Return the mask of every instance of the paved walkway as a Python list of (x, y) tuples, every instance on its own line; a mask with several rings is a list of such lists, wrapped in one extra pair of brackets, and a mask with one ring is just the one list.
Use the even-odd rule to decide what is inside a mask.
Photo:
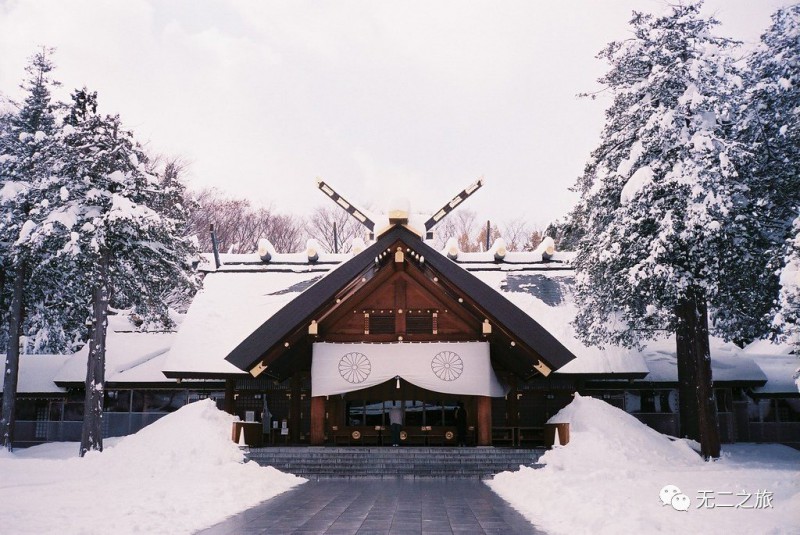
[(484, 484), (476, 480), (451, 480), (417, 481), (399, 480), (332, 480), (310, 481), (199, 533), (199, 535), (269, 534), (423, 534), (542, 534)]

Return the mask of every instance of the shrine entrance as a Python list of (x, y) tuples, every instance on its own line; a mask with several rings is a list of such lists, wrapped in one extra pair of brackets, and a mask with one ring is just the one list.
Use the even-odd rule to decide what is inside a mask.
[(477, 445), (476, 396), (471, 396), (439, 393), (418, 387), (402, 379), (394, 379), (373, 387), (343, 394), (329, 396), (324, 400), (326, 413), (325, 443), (333, 445), (357, 445), (368, 446), (391, 445), (389, 410), (396, 405), (402, 408), (403, 416), (401, 446), (458, 446), (456, 410), (461, 402), (467, 415), (467, 426), (466, 445)]

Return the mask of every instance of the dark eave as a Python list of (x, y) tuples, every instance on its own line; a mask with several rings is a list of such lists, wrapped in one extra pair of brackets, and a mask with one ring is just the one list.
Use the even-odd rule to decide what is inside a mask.
[(233, 350), (225, 359), (241, 369), (249, 371), (265, 358), (267, 354), (284, 343), (287, 337), (332, 303), (340, 292), (375, 266), (375, 259), (397, 241), (401, 241), (425, 258), (425, 262), (454, 288), (465, 294), (490, 317), (523, 344), (541, 357), (552, 370), (557, 370), (576, 357), (545, 329), (498, 292), (469, 272), (426, 244), (415, 234), (400, 226), (395, 226), (364, 251), (342, 264), (302, 293), (262, 324)]
[[(679, 387), (678, 381), (651, 381), (646, 379), (646, 374), (593, 374), (590, 376), (585, 375), (581, 377), (586, 381), (584, 384), (585, 388), (596, 389), (626, 389), (630, 390), (653, 389), (675, 389)], [(738, 380), (714, 380), (714, 388), (747, 388), (760, 387), (766, 384), (766, 380), (756, 379), (751, 380), (745, 379)], [(625, 382), (623, 375), (630, 375)]]
[[(186, 380), (182, 377), (174, 377), (182, 380), (173, 382), (166, 382), (162, 381), (154, 382), (139, 381), (135, 382), (106, 382), (105, 386), (106, 390), (125, 389), (170, 390), (189, 388), (208, 389), (218, 389), (224, 387), (224, 377), (218, 374), (194, 374), (186, 377), (191, 379)], [(58, 386), (64, 388), (81, 388), (85, 387), (85, 382), (81, 381), (53, 381)], [(245, 374), (236, 374), (229, 378), (241, 378)], [(203, 375), (206, 377), (198, 377), (198, 375)]]
[(244, 372), (238, 373), (221, 373), (203, 372), (165, 371), (161, 372), (168, 378), (175, 379), (180, 379), (184, 381), (191, 379), (205, 380), (209, 379), (214, 380), (239, 379), (250, 376)]

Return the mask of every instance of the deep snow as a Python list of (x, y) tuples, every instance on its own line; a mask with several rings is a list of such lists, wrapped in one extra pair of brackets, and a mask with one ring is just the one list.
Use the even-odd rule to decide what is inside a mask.
[[(521, 467), (519, 471), (499, 473), (487, 484), (535, 524), (550, 534), (695, 533), (730, 535), (736, 533), (781, 534), (798, 533), (800, 520), (800, 452), (784, 446), (747, 444), (723, 445), (723, 457), (718, 462), (704, 463), (686, 441), (674, 441), (642, 424), (632, 416), (600, 400), (576, 395), (572, 403), (552, 418), (551, 422), (570, 422), (570, 442), (549, 451), (541, 458), (542, 468)], [(666, 485), (676, 485), (690, 500), (689, 511), (677, 511), (671, 504), (663, 505), (659, 494)], [(771, 507), (757, 508), (757, 491), (772, 492)], [(747, 493), (753, 494), (745, 504), (751, 508), (723, 507), (744, 500)], [(703, 490), (714, 492), (704, 494), (714, 500), (703, 502)]]
[[(639, 423), (630, 415), (599, 400), (577, 396), (573, 402), (550, 420), (570, 423), (570, 443), (547, 452), (540, 461), (546, 466), (501, 473), (486, 484), (549, 534), (658, 533), (748, 533), (769, 534), (797, 533), (800, 504), (800, 452), (779, 445), (724, 445), (722, 460), (705, 464), (685, 441), (674, 441)], [(106, 440), (106, 451), (77, 458), (77, 443), (47, 444), (12, 453), (0, 452), (0, 525), (3, 533), (192, 533), (302, 483), (304, 479), (244, 461), (241, 451), (229, 438), (232, 417), (216, 409), (213, 402), (206, 400), (190, 404), (128, 437)], [(691, 500), (688, 512), (661, 503), (660, 491), (669, 484), (677, 487)], [(757, 491), (772, 492), (771, 507), (757, 509)], [(715, 508), (702, 507), (701, 490), (713, 491)], [(746, 504), (752, 508), (720, 507), (742, 501), (741, 492), (753, 494)]]
[(77, 457), (78, 443), (47, 444), (12, 453), (0, 452), (0, 527), (3, 533), (80, 533), (84, 534), (129, 533), (191, 533), (220, 521), (305, 481), (301, 478), (250, 462), (243, 463), (243, 454), (230, 438), (231, 423), (235, 418), (217, 409), (211, 400), (203, 400), (188, 405), (148, 426), (132, 436), (104, 441), (105, 448), (102, 453), (92, 452), (82, 459)]

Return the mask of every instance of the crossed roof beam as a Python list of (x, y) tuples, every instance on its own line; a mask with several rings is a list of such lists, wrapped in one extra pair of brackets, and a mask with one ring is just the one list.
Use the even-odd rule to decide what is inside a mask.
[[(484, 179), (480, 178), (461, 191), (439, 209), (430, 216), (424, 224), (424, 235), (429, 238), (432, 237), (431, 233), (434, 227), (439, 223), (451, 212), (455, 209), (484, 185)], [(367, 214), (367, 212), (355, 204), (347, 200), (329, 185), (321, 179), (317, 179), (317, 187), (327, 196), (364, 226), (372, 233), (374, 233), (376, 224)]]

